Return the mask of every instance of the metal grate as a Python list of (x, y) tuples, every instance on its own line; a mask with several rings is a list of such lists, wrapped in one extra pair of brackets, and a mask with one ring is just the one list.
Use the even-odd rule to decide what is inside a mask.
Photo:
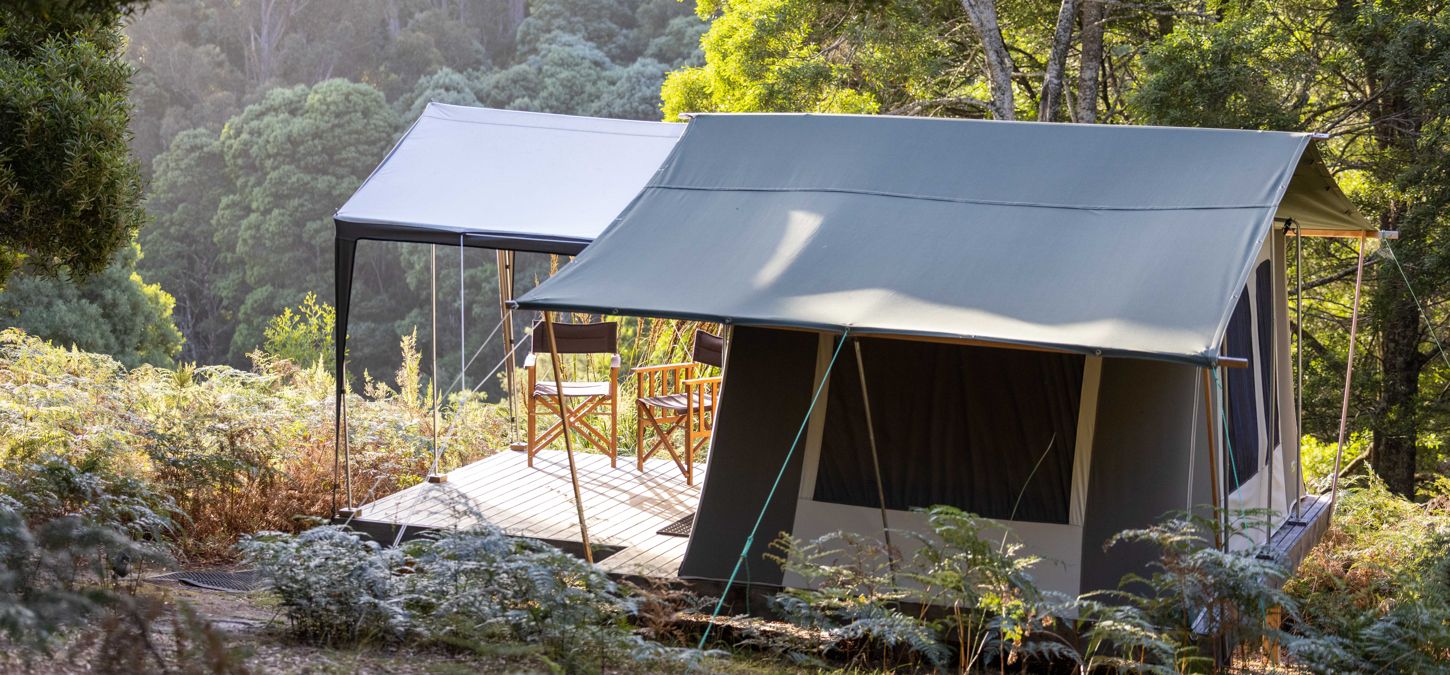
[(657, 531), (657, 534), (669, 536), (684, 537), (689, 537), (692, 531), (695, 514), (692, 513), (673, 522)]
[(183, 571), (154, 576), (147, 579), (153, 581), (172, 581), (204, 589), (227, 592), (249, 592), (270, 587), (271, 583), (254, 570), (241, 570), (237, 571)]

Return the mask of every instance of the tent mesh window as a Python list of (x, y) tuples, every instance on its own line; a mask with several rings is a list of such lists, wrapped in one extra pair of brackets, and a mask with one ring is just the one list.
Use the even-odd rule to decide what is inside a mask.
[[(1274, 312), (1272, 267), (1270, 261), (1263, 261), (1257, 268), (1255, 274), (1255, 317), (1258, 345), (1258, 358), (1256, 364), (1260, 387), (1265, 400), (1262, 413), (1265, 428), (1270, 438), (1269, 449), (1276, 447), (1280, 441), (1277, 421), (1278, 407), (1273, 375), (1275, 367)], [(1264, 462), (1268, 463), (1270, 453), (1266, 451)]]
[[(1085, 358), (1077, 355), (888, 339), (862, 339), (861, 346), (887, 509), (900, 510), (946, 504), (989, 518), (1052, 523), (1068, 522), (1073, 458)], [(881, 501), (877, 491), (860, 378), (854, 357), (842, 357), (832, 373), (814, 500), (877, 509)]]
[[(1260, 454), (1259, 414), (1256, 400), (1257, 372), (1252, 368), (1226, 368), (1226, 382), (1228, 439), (1233, 453), (1224, 467), (1224, 481), (1230, 492), (1234, 491), (1253, 477), (1259, 469), (1258, 458)], [(1232, 313), (1225, 337), (1226, 345), (1225, 354), (1230, 357), (1251, 358), (1255, 331), (1249, 299), (1249, 289), (1246, 285), (1241, 293)]]

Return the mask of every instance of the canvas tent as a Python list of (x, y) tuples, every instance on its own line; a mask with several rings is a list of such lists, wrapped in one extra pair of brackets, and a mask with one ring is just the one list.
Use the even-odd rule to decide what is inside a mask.
[[(1170, 510), (1211, 505), (1272, 508), (1270, 531), (1284, 526), (1290, 503), (1302, 492), (1288, 351), (1285, 267), (1287, 231), (1366, 237), (1375, 231), (1334, 186), (1308, 134), (828, 115), (698, 115), (655, 177), (610, 227), (568, 267), (517, 301), (520, 308), (698, 319), (730, 325), (723, 394), (694, 528), (680, 575), (725, 581), (752, 531), (742, 579), (768, 584), (795, 583), (762, 556), (777, 531), (810, 537), (837, 530), (880, 533), (883, 518), (894, 528), (922, 529), (922, 517), (909, 508), (949, 503), (992, 518), (1048, 563), (1037, 572), (1045, 588), (1071, 593), (1114, 586), (1124, 571), (1141, 571), (1143, 552), (1102, 552), (1102, 542), (1115, 531), (1152, 522)], [(1219, 369), (1229, 357), (1248, 368)]]
[[(369, 177), (334, 215), (336, 230), (336, 372), (343, 374), (354, 261), (359, 240), (417, 243), (573, 255), (587, 246), (653, 175), (681, 135), (685, 125), (547, 114), (436, 104), (431, 102)], [(338, 437), (345, 455), (343, 378), (337, 378)], [(500, 275), (511, 269), (512, 256), (500, 256)], [(500, 280), (500, 292), (509, 293), (512, 278)], [(353, 506), (349, 484), (347, 506)]]

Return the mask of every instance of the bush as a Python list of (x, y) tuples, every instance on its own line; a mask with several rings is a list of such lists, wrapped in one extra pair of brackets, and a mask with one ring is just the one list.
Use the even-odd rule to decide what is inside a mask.
[(1310, 637), (1294, 648), (1302, 662), (1321, 670), (1419, 672), (1444, 671), (1450, 658), (1450, 499), (1440, 496), (1420, 505), (1392, 494), (1374, 474), (1356, 479), (1342, 487), (1333, 525), (1321, 543), (1308, 556), (1286, 588), (1302, 607), (1299, 632)]
[[(296, 530), (295, 516), (329, 514), (333, 491), (334, 381), (322, 363), (301, 369), (289, 361), (258, 352), (252, 372), (222, 366), (126, 369), (110, 357), (62, 349), (13, 329), (0, 334), (0, 494), (11, 494), (36, 515), (82, 512), (119, 524), (136, 537), (175, 540), (178, 555), (189, 558), (227, 557), (240, 534), (261, 530)], [(420, 394), (416, 350), (405, 340), (405, 362), (394, 388), (365, 377), (363, 392), (349, 392), (349, 420), (356, 501), (366, 502), (420, 481), (431, 465), (432, 403)], [(483, 448), (499, 448), (506, 416), (493, 405), (473, 396), (455, 398), (443, 406), (439, 434), (447, 469), (477, 458)]]
[(777, 610), (787, 621), (822, 633), (818, 654), (838, 653), (859, 666), (880, 653), (884, 660), (893, 653), (904, 661), (944, 668), (953, 658), (966, 671), (986, 663), (1019, 664), (1030, 659), (1079, 658), (1052, 630), (1054, 602), (1035, 587), (1029, 572), (1040, 560), (1022, 554), (1017, 544), (987, 542), (982, 535), (989, 522), (949, 506), (935, 506), (925, 511), (931, 528), (929, 536), (907, 531), (892, 531), (895, 536), (916, 538), (922, 546), (908, 561), (876, 539), (840, 532), (806, 542), (786, 535), (773, 544), (786, 571), (800, 576), (809, 588), (785, 590), (773, 598)]
[(598, 671), (612, 665), (651, 663), (659, 668), (690, 664), (694, 652), (666, 648), (635, 635), (628, 621), (636, 601), (596, 567), (538, 541), (511, 537), (482, 521), (464, 529), (433, 532), (400, 548), (385, 549), (337, 526), (318, 527), (298, 535), (264, 532), (240, 543), (247, 560), (272, 581), (294, 631), (302, 638), (327, 643), (354, 642), (367, 640), (424, 642), (486, 654), (526, 654), (571, 672)]
[(238, 544), (247, 561), (272, 582), (294, 632), (305, 639), (326, 644), (350, 643), (401, 636), (409, 627), (408, 615), (401, 607), (395, 575), (403, 566), (404, 559), (401, 550), (383, 548), (337, 526), (321, 526), (293, 535), (269, 531), (248, 537)]

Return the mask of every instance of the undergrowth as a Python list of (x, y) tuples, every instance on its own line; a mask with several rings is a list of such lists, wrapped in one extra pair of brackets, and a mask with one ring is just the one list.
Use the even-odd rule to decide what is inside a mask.
[(391, 643), (427, 644), (488, 656), (530, 657), (551, 669), (572, 672), (596, 672), (628, 665), (631, 669), (684, 670), (697, 663), (701, 655), (693, 650), (666, 647), (639, 634), (632, 619), (640, 609), (640, 599), (596, 567), (539, 541), (508, 536), (482, 521), (464, 529), (435, 532), (396, 548), (384, 548), (338, 526), (321, 526), (299, 534), (261, 533), (239, 544), (249, 563), (274, 581), (275, 589), (292, 629), (299, 637), (328, 644)]

